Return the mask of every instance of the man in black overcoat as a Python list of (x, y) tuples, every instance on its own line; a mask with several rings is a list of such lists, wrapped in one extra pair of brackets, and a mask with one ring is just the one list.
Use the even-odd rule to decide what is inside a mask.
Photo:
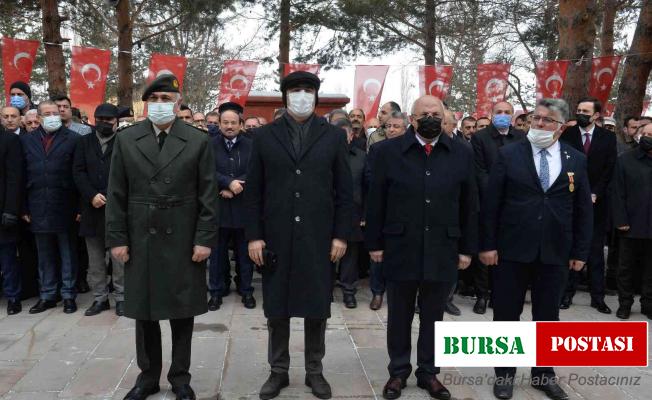
[[(332, 263), (344, 256), (351, 227), (353, 203), (353, 190), (352, 177), (348, 162), (348, 149), (345, 132), (313, 113), (318, 100), (319, 79), (315, 74), (300, 71), (287, 75), (280, 84), (287, 113), (256, 131), (247, 176), (245, 195), (246, 218), (245, 231), (249, 254), (254, 263), (262, 267), (264, 312), (268, 320), (270, 377), (260, 390), (260, 399), (276, 398), (282, 388), (288, 385), (290, 317), (305, 318), (305, 353), (306, 383), (318, 398), (331, 398), (331, 387), (322, 375), (322, 362), (325, 352), (325, 327), (330, 314), (332, 282)], [(268, 251), (276, 255), (276, 263), (272, 263)]]

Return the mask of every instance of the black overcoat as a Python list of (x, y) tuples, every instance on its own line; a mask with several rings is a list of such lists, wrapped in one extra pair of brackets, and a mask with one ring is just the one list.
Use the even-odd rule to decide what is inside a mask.
[[(0, 126), (0, 216), (5, 213), (9, 214), (20, 219), (21, 203), (23, 192), (23, 158), (19, 136), (11, 132), (7, 132)], [(12, 227), (4, 227), (0, 226), (0, 243), (15, 242), (17, 239), (17, 234), (18, 224)]]

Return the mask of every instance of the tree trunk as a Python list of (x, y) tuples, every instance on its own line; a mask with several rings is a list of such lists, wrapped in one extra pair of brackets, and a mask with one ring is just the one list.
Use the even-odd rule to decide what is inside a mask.
[(563, 98), (568, 102), (570, 109), (574, 110), (579, 99), (587, 95), (593, 49), (596, 34), (594, 25), (596, 8), (595, 0), (560, 0), (558, 24), (559, 34), (559, 59), (576, 60), (582, 59), (581, 62), (573, 61), (569, 66), (564, 86)]
[(116, 11), (118, 34), (118, 64), (117, 68), (118, 78), (118, 86), (117, 90), (118, 102), (119, 106), (125, 106), (132, 107), (133, 103), (133, 67), (132, 60), (133, 38), (133, 26), (131, 18), (130, 2), (127, 0), (120, 0), (116, 7)]
[(436, 61), (436, 7), (435, 0), (426, 0), (425, 4), (424, 27), (425, 35), (424, 46), (424, 57), (425, 65), (434, 65)]
[[(624, 72), (619, 87), (614, 118), (621, 123), (627, 115), (637, 116), (641, 115), (647, 82), (652, 68), (652, 0), (644, 0), (642, 6), (631, 46), (628, 53), (631, 54), (626, 57), (624, 65)], [(618, 129), (619, 135), (623, 133)]]
[(600, 35), (600, 56), (612, 56), (614, 52), (614, 26), (618, 5), (618, 0), (604, 0), (603, 3), (604, 10), (603, 11), (603, 17)]
[(40, 0), (42, 12), (42, 20), (43, 38), (45, 50), (46, 63), (48, 72), (48, 93), (50, 97), (57, 95), (66, 95), (66, 85), (65, 60), (64, 59), (62, 45), (63, 41), (60, 32), (60, 28), (62, 19), (58, 11), (58, 5), (56, 0)]
[(278, 57), (279, 67), (279, 76), (281, 79), (284, 75), (284, 65), (289, 63), (290, 41), (291, 26), (290, 25), (290, 0), (280, 0), (280, 24), (279, 47), (279, 53)]
[(558, 46), (557, 33), (558, 35), (557, 29), (554, 25), (554, 19), (556, 11), (556, 7), (558, 2), (557, 0), (546, 0), (544, 8), (544, 22), (547, 29), (549, 33), (545, 39), (546, 53), (546, 60), (554, 60), (557, 58)]

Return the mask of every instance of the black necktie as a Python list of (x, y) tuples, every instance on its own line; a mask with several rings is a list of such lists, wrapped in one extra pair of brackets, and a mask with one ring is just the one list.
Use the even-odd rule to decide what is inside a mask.
[(227, 151), (230, 152), (231, 152), (233, 145), (234, 144), (232, 140), (228, 140), (226, 141)]
[(159, 134), (158, 139), (158, 143), (159, 151), (163, 148), (167, 134), (165, 131), (161, 131)]

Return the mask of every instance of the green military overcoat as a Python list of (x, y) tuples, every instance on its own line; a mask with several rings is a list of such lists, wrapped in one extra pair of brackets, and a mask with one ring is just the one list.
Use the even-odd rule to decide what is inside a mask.
[(114, 146), (108, 189), (106, 216), (106, 242), (108, 247), (129, 246), (129, 260), (125, 265), (125, 316), (141, 320), (158, 320), (187, 318), (207, 312), (206, 261), (198, 263), (192, 261), (194, 244), (214, 248), (217, 244), (218, 192), (213, 154), (208, 135), (180, 120), (175, 120), (169, 131), (163, 148), (159, 150), (153, 126), (148, 119), (119, 131)]

